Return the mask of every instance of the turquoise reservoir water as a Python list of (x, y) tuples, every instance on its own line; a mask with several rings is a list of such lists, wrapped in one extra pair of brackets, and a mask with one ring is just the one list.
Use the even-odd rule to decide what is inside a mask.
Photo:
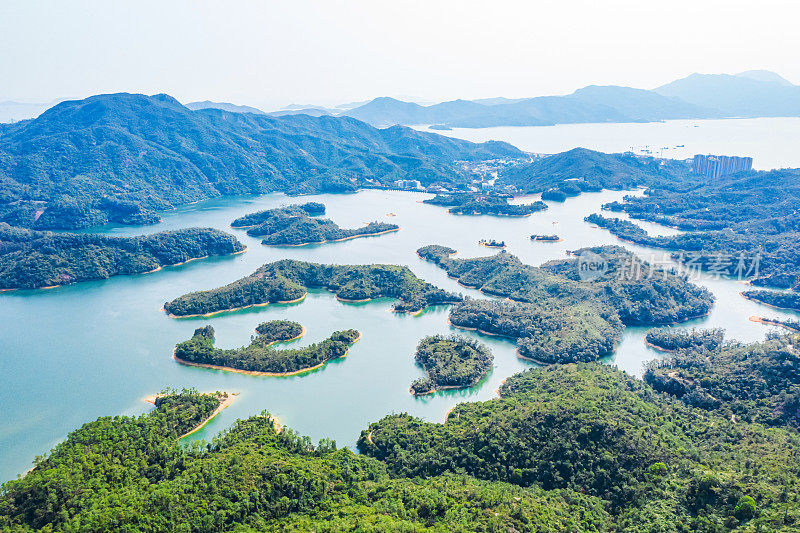
[[(433, 308), (418, 317), (391, 313), (389, 300), (346, 305), (327, 292), (313, 292), (300, 304), (261, 307), (206, 319), (170, 319), (160, 309), (164, 302), (187, 292), (216, 287), (247, 275), (262, 264), (285, 257), (327, 263), (394, 263), (408, 265), (417, 275), (441, 287), (477, 297), (486, 297), (458, 285), (438, 268), (417, 258), (415, 249), (431, 242), (453, 246), (464, 257), (492, 254), (476, 242), (484, 237), (507, 241), (508, 250), (532, 265), (565, 256), (565, 251), (591, 245), (619, 242), (607, 232), (583, 222), (584, 216), (597, 211), (603, 203), (623, 198), (626, 193), (608, 191), (583, 195), (526, 218), (462, 217), (448, 214), (445, 209), (419, 203), (430, 195), (370, 190), (353, 195), (324, 195), (290, 199), (282, 195), (207, 201), (164, 214), (164, 223), (148, 228), (104, 228), (106, 234), (129, 235), (192, 226), (210, 226), (233, 232), (249, 247), (246, 253), (231, 257), (202, 260), (144, 275), (121, 277), (41, 291), (0, 293), (0, 479), (7, 480), (29, 469), (35, 456), (47, 452), (73, 429), (102, 415), (141, 414), (151, 407), (141, 399), (166, 387), (239, 392), (235, 402), (192, 438), (209, 438), (235, 421), (266, 410), (304, 435), (333, 438), (341, 445), (353, 446), (361, 429), (388, 413), (408, 412), (432, 421), (442, 421), (447, 411), (459, 402), (490, 399), (504, 378), (532, 365), (516, 357), (513, 342), (471, 333), (489, 345), (495, 354), (495, 368), (483, 382), (466, 391), (448, 391), (416, 399), (408, 393), (409, 383), (424, 373), (413, 362), (414, 347), (422, 336), (454, 331), (447, 323), (447, 307)], [(175, 344), (190, 337), (195, 328), (212, 323), (221, 348), (247, 344), (257, 323), (278, 318), (296, 320), (308, 327), (308, 334), (297, 342), (299, 346), (325, 338), (335, 329), (356, 328), (364, 335), (345, 358), (306, 375), (287, 377), (258, 377), (178, 365), (171, 357)], [(402, 231), (382, 236), (301, 248), (273, 248), (228, 227), (233, 219), (249, 212), (299, 201), (320, 201), (328, 206), (328, 216), (346, 228), (377, 220), (399, 223)], [(704, 277), (699, 281), (710, 288), (719, 299), (710, 316), (680, 326), (719, 326), (727, 328), (731, 337), (747, 341), (761, 339), (770, 328), (748, 321), (749, 315), (790, 316), (740, 298), (741, 283)], [(642, 363), (659, 355), (643, 345), (644, 328), (629, 328), (611, 363), (639, 375)], [(535, 243), (528, 240), (531, 233), (558, 233), (564, 240), (559, 243)], [(648, 230), (662, 234), (675, 231), (643, 223)], [(627, 246), (646, 256), (651, 250)]]

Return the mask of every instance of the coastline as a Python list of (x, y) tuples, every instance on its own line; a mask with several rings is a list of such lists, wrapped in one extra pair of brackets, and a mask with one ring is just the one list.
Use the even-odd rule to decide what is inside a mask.
[(674, 353), (677, 351), (673, 349), (668, 349), (654, 344), (646, 340), (646, 337), (644, 340), (645, 345), (657, 351), (665, 353)]
[(234, 312), (256, 307), (262, 307), (275, 304), (291, 304), (298, 303), (304, 300), (308, 293), (306, 292), (305, 294), (297, 299), (285, 301), (281, 300), (273, 302), (267, 302), (255, 304), (250, 304), (246, 306), (215, 311), (203, 314), (175, 315), (166, 311), (165, 307), (161, 306), (161, 311), (163, 311), (171, 318), (177, 319), (202, 317), (206, 318), (218, 315), (223, 313)]
[[(220, 402), (219, 406), (205, 419), (198, 425), (186, 433), (178, 437), (178, 441), (198, 431), (204, 427), (223, 410), (232, 404), (235, 398), (239, 393), (235, 391), (234, 393), (220, 393)], [(143, 398), (143, 401), (154, 405), (157, 398), (161, 396), (160, 394), (156, 394), (152, 395), (149, 395)], [(215, 393), (207, 393), (211, 395)]]
[(778, 327), (797, 333), (798, 333), (798, 330), (780, 322), (770, 319), (764, 317), (754, 316), (750, 316), (749, 320), (753, 322), (760, 323), (764, 325)]
[[(255, 371), (238, 369), (231, 367), (202, 363), (197, 363), (184, 360), (176, 356), (174, 349), (172, 358), (178, 363), (187, 366), (197, 367), (247, 375), (267, 377), (279, 377), (299, 375), (305, 373), (318, 369), (328, 363), (331, 359), (325, 360), (317, 365), (289, 372), (275, 372)], [(340, 357), (335, 359), (344, 359), (348, 354), (349, 350), (354, 344), (360, 340), (363, 335), (359, 331), (359, 335), (348, 348), (348, 350)], [(278, 342), (289, 342), (287, 341), (275, 341)]]
[(739, 295), (748, 300), (771, 308), (780, 310), (785, 311), (800, 311), (800, 310), (789, 307), (783, 307), (768, 303), (752, 297), (745, 295), (744, 292), (740, 292)]
[[(48, 290), (84, 282), (93, 281), (98, 281), (107, 280), (113, 277), (124, 275), (144, 275), (157, 272), (167, 267), (171, 267), (183, 265), (192, 261), (210, 258), (212, 255), (206, 255), (201, 257), (191, 258), (181, 262), (173, 264), (163, 265), (151, 270), (143, 272), (136, 272), (129, 274), (115, 274), (106, 278), (93, 278), (76, 281), (72, 281), (68, 283), (47, 286), (24, 288), (8, 288), (0, 289), (0, 293), (5, 292), (9, 292), (23, 290)], [(247, 246), (242, 250), (226, 254), (222, 254), (214, 257), (222, 257), (238, 255), (247, 251)]]

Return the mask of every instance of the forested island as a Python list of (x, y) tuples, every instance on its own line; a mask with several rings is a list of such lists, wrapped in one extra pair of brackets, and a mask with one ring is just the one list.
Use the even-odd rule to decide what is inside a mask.
[(547, 235), (534, 234), (530, 236), (531, 241), (544, 242), (559, 242), (563, 240), (559, 236), (554, 234)]
[(253, 306), (298, 301), (305, 296), (309, 288), (320, 288), (335, 292), (338, 298), (344, 301), (363, 301), (384, 297), (397, 299), (391, 308), (398, 312), (416, 313), (429, 306), (461, 301), (463, 297), (440, 289), (418, 278), (406, 266), (388, 265), (327, 265), (286, 259), (263, 265), (252, 274), (225, 286), (210, 290), (190, 293), (163, 304), (165, 311), (172, 316), (179, 317), (210, 314)]
[(211, 109), (191, 110), (166, 94), (152, 95), (119, 93), (92, 96), (86, 99), (61, 102), (34, 119), (0, 126), (0, 222), (35, 229), (79, 229), (110, 223), (133, 224), (156, 223), (159, 219), (155, 212), (210, 198), (281, 191), (291, 194), (356, 192), (362, 186), (384, 186), (398, 179), (417, 179), (425, 186), (438, 183), (457, 187), (472, 180), (473, 174), (454, 161), (481, 161), (502, 158), (525, 158), (525, 154), (509, 144), (496, 141), (478, 144), (400, 126), (379, 129), (349, 117), (291, 115), (278, 117)]
[(445, 207), (449, 207), (448, 212), (460, 215), (486, 215), (520, 217), (528, 216), (533, 213), (547, 209), (545, 202), (537, 201), (529, 204), (509, 205), (507, 196), (490, 193), (465, 193), (439, 194), (432, 198), (423, 200), (423, 203)]
[(446, 336), (442, 335), (434, 335), (423, 338), (417, 346), (415, 357), (415, 362), (424, 368), (429, 377), (415, 380), (412, 384), (410, 390), (415, 395), (422, 395), (445, 389), (460, 388), (466, 388), (476, 384), (481, 379), (491, 370), (494, 358), (488, 347), (476, 340), (457, 335)]
[(651, 187), (643, 197), (626, 197), (624, 202), (614, 202), (603, 207), (615, 211), (624, 211), (632, 217), (682, 229), (688, 233), (664, 237), (651, 237), (638, 226), (593, 215), (591, 221), (608, 229), (621, 237), (638, 243), (675, 251), (679, 260), (711, 271), (750, 279), (753, 285), (796, 289), (800, 287), (800, 169), (785, 169), (766, 172), (745, 172), (711, 181), (695, 176), (696, 184)]
[[(613, 353), (625, 325), (657, 325), (674, 323), (707, 314), (714, 298), (707, 290), (690, 283), (685, 277), (651, 267), (621, 247), (607, 246), (581, 249), (574, 252), (573, 258), (548, 262), (539, 267), (524, 264), (515, 256), (502, 251), (494, 256), (465, 259), (451, 259), (453, 249), (432, 244), (417, 250), (418, 256), (437, 264), (464, 286), (478, 289), (487, 294), (505, 297), (512, 301), (465, 299), (450, 310), (450, 321), (454, 326), (472, 329), (516, 339), (520, 356), (542, 363), (559, 363), (597, 360)], [(602, 278), (588, 282), (581, 281), (579, 274), (579, 258), (582, 253), (590, 253), (603, 258), (607, 270)]]
[[(359, 339), (360, 333), (353, 329), (333, 332), (329, 338), (304, 348), (279, 350), (271, 347), (275, 342), (290, 340), (299, 336), (302, 332), (302, 327), (295, 323), (277, 323), (273, 322), (261, 324), (256, 331), (260, 334), (253, 338), (248, 346), (234, 349), (215, 349), (215, 332), (211, 325), (196, 329), (192, 338), (177, 345), (174, 354), (175, 359), (180, 363), (225, 370), (264, 375), (289, 375), (303, 373), (324, 365), (327, 361), (344, 357), (351, 345)], [(296, 331), (300, 326), (300, 333)]]
[(215, 229), (207, 228), (193, 228), (162, 232), (138, 237), (115, 237), (93, 234), (78, 234), (46, 232), (15, 228), (0, 222), (0, 290), (44, 288), (91, 280), (104, 279), (117, 275), (139, 274), (154, 271), (166, 266), (176, 265), (194, 259), (233, 254), (244, 251), (244, 246), (233, 236)]
[(652, 329), (646, 333), (645, 340), (651, 346), (664, 351), (674, 351), (691, 348), (704, 347), (711, 349), (716, 349), (721, 345), (724, 339), (724, 330), (720, 328), (708, 329), (693, 329), (691, 330), (662, 327)]
[(300, 324), (296, 322), (287, 320), (274, 320), (259, 324), (256, 328), (256, 331), (259, 335), (262, 341), (267, 344), (272, 344), (278, 342), (285, 342), (299, 338), (305, 333), (305, 328)]
[(308, 203), (265, 210), (240, 217), (231, 224), (234, 228), (247, 228), (247, 234), (254, 237), (263, 237), (262, 243), (266, 245), (281, 245), (298, 246), (351, 239), (358, 237), (373, 236), (400, 230), (398, 225), (374, 221), (361, 228), (343, 229), (331, 220), (311, 218), (325, 213), (324, 204)]
[(679, 348), (669, 359), (652, 361), (644, 376), (645, 381), (656, 389), (675, 396), (688, 405), (716, 412), (724, 417), (747, 422), (755, 422), (771, 426), (783, 426), (800, 427), (800, 357), (797, 350), (797, 336), (793, 334), (780, 335), (770, 334), (764, 342), (749, 344), (730, 342), (723, 344), (702, 344)]
[(498, 241), (494, 239), (483, 239), (479, 241), (479, 244), (485, 247), (494, 248), (505, 248), (506, 246), (505, 241)]
[(252, 228), (260, 226), (272, 218), (276, 212), (293, 213), (301, 213), (311, 217), (323, 216), (326, 212), (326, 206), (318, 202), (307, 202), (302, 204), (293, 204), (288, 206), (249, 213), (236, 219), (231, 223), (231, 227), (236, 228)]

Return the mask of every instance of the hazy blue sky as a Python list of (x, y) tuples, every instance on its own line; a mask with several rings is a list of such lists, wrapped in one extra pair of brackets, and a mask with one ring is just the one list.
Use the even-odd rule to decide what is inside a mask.
[(82, 97), (92, 93), (124, 91), (171, 94), (182, 101), (208, 99), (264, 106), (293, 103), (336, 103), (388, 95), (410, 95), (432, 100), (501, 96), (516, 97), (567, 93), (586, 84), (615, 84), (651, 88), (694, 72), (721, 73), (763, 68), (775, 71), (800, 84), (800, 31), (800, 1), (643, 0), (461, 1), (301, 0), (262, 1), (138, 0), (0, 0), (0, 99)]

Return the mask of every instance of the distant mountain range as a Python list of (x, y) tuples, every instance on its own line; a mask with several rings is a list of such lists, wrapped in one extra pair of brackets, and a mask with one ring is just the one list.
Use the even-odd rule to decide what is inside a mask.
[(302, 114), (279, 117), (206, 108), (193, 111), (168, 95), (119, 94), (98, 95), (82, 100), (62, 102), (32, 120), (0, 125), (0, 223), (45, 229), (71, 229), (112, 221), (127, 223), (153, 222), (152, 211), (217, 196), (281, 191), (290, 193), (349, 192), (363, 186), (385, 184), (398, 179), (415, 179), (424, 183), (464, 183), (469, 174), (453, 161), (527, 157), (523, 152), (506, 143), (493, 142), (478, 144), (397, 126), (381, 130), (349, 117), (313, 117)]
[[(332, 107), (292, 104), (280, 110), (269, 112), (250, 106), (208, 101), (187, 103), (186, 107), (192, 110), (218, 109), (230, 112), (278, 116), (301, 114), (313, 116), (348, 116), (379, 127), (395, 125), (435, 125), (439, 130), (456, 127), (475, 128), (498, 126), (538, 126), (574, 123), (631, 122), (648, 122), (675, 119), (696, 119), (749, 117), (800, 116), (800, 88), (774, 72), (763, 70), (751, 70), (734, 75), (720, 74), (695, 74), (651, 90), (638, 89), (620, 86), (587, 86), (568, 95), (510, 99), (501, 97), (470, 100), (454, 100), (429, 105), (387, 97), (380, 97), (364, 102), (353, 102)], [(52, 104), (28, 104), (17, 102), (0, 102), (0, 122), (11, 122), (35, 117)]]
[(766, 71), (750, 71), (735, 75), (725, 75), (693, 74), (687, 77), (657, 88), (654, 92), (668, 97), (677, 98), (696, 105), (716, 109), (724, 116), (733, 117), (800, 116), (800, 86), (793, 85), (785, 79), (774, 73)]

